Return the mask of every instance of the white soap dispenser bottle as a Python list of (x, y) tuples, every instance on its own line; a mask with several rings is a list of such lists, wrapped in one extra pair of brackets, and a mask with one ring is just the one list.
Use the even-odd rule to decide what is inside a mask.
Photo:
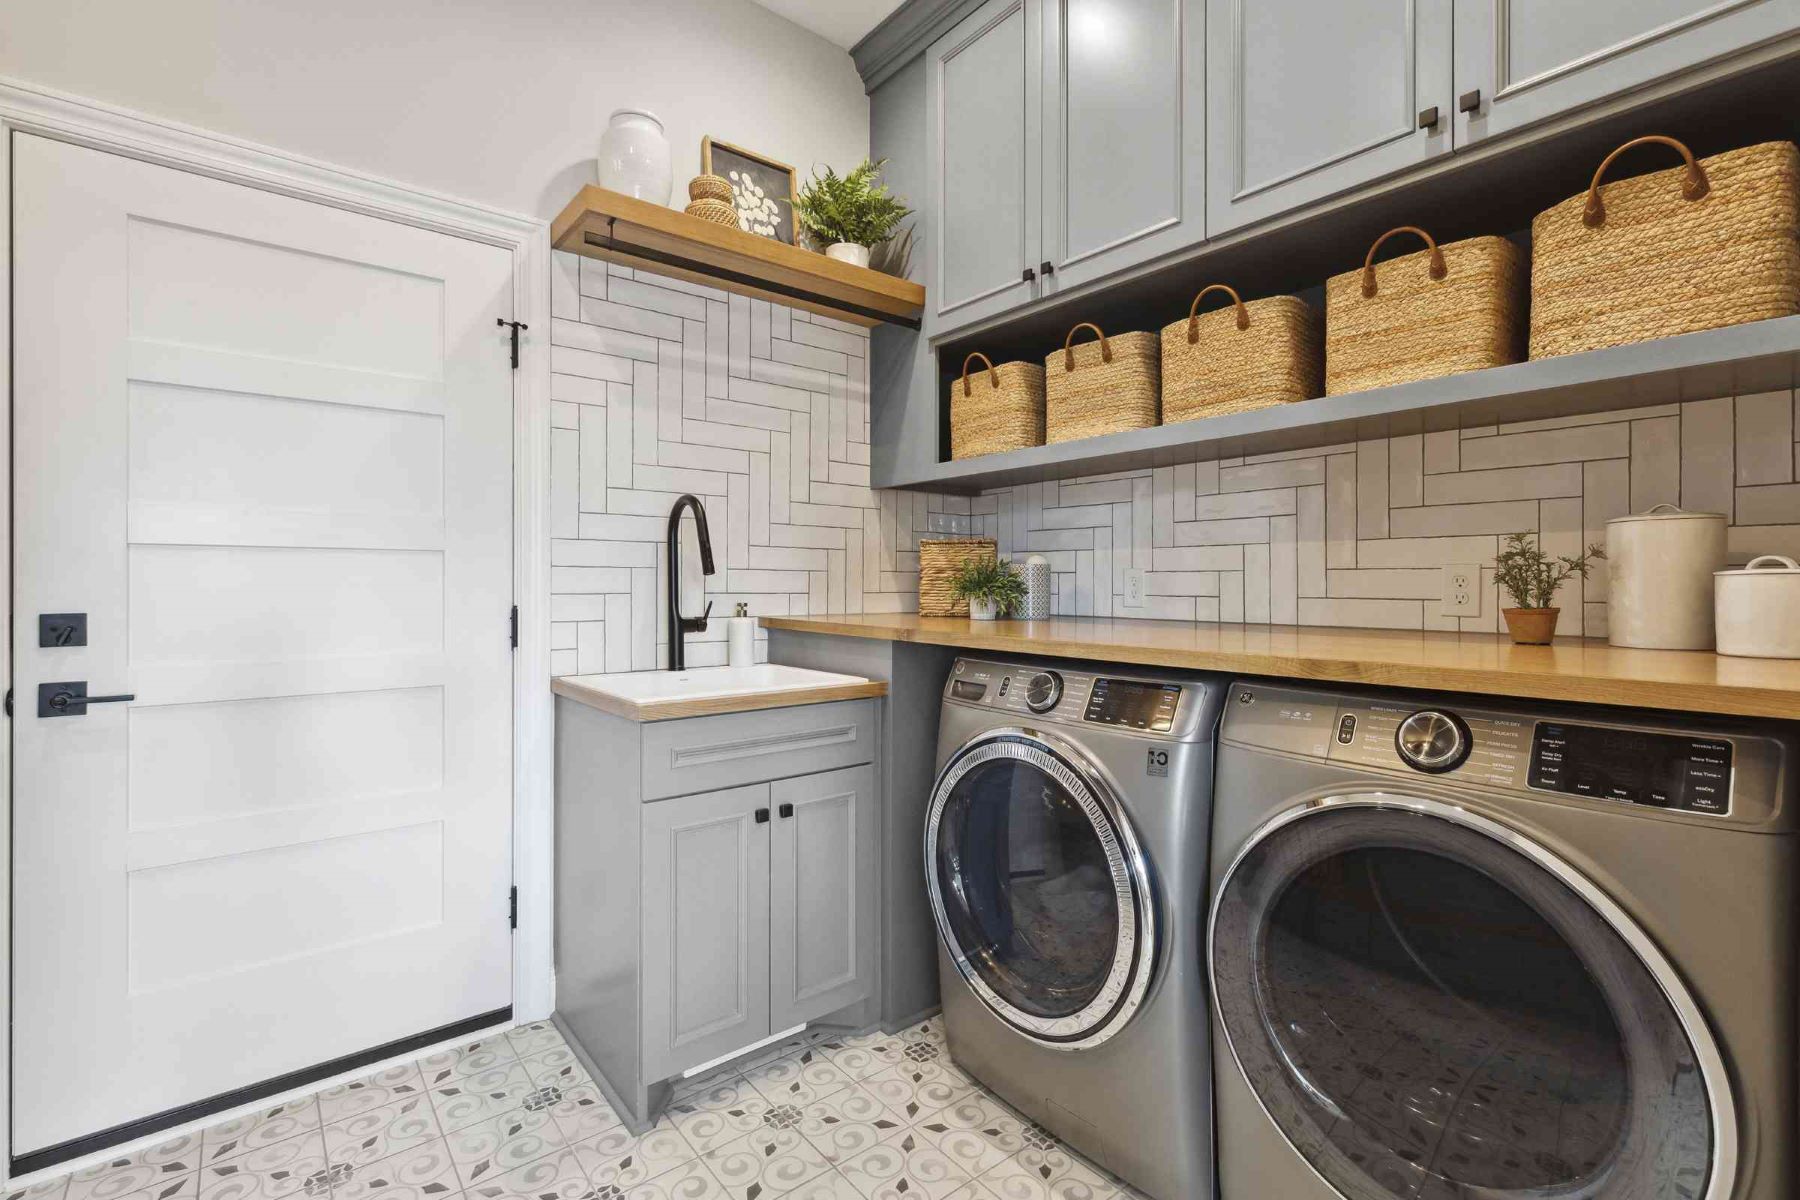
[(755, 660), (754, 639), (756, 620), (748, 615), (747, 603), (739, 601), (736, 605), (734, 615), (727, 621), (728, 665), (732, 667), (752, 666)]

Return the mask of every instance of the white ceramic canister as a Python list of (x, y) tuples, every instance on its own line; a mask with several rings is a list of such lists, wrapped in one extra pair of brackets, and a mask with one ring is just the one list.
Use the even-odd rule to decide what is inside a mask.
[(825, 252), (828, 257), (854, 266), (865, 267), (869, 266), (871, 252), (869, 247), (857, 243), (837, 242), (829, 245)]
[(1714, 644), (1712, 573), (1727, 565), (1727, 519), (1723, 514), (1685, 511), (1671, 504), (1657, 504), (1647, 512), (1609, 520), (1606, 529), (1607, 613), (1610, 644), (1617, 646), (1662, 649), (1711, 649)]
[(598, 181), (602, 187), (661, 205), (669, 204), (673, 178), (670, 146), (661, 123), (654, 115), (644, 110), (621, 109), (611, 113), (608, 126), (601, 138), (598, 160)]
[(1715, 571), (1714, 578), (1718, 652), (1725, 655), (1772, 658), (1800, 658), (1800, 562), (1782, 555), (1765, 555), (1752, 559), (1744, 568)]

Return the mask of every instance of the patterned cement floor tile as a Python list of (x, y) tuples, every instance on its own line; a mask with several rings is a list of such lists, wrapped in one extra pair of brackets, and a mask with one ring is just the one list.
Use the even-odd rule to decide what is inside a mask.
[(327, 1158), (332, 1166), (347, 1165), (353, 1167), (375, 1164), (411, 1147), (440, 1138), (441, 1132), (428, 1097), (416, 1095), (383, 1107), (354, 1115), (324, 1126), (323, 1134)]
[(465, 1191), (470, 1191), (494, 1178), (562, 1150), (568, 1141), (548, 1111), (529, 1112), (521, 1108), (510, 1114), (483, 1121), (446, 1135), (446, 1141)]
[(734, 1200), (759, 1200), (782, 1195), (832, 1168), (821, 1152), (794, 1128), (765, 1125), (744, 1137), (704, 1156), (703, 1161)]
[(970, 1176), (915, 1131), (910, 1130), (898, 1138), (881, 1144), (841, 1165), (839, 1169), (867, 1200), (939, 1200), (967, 1184)]
[(861, 1086), (853, 1084), (808, 1105), (801, 1110), (797, 1127), (832, 1163), (841, 1163), (906, 1132), (907, 1124)]

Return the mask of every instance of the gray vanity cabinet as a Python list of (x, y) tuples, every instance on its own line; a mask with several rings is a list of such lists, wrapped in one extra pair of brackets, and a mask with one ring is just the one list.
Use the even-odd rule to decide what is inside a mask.
[(1546, 119), (1563, 115), (1794, 32), (1800, 25), (1800, 5), (1791, 0), (1566, 0), (1455, 0), (1455, 89), (1459, 99), (1455, 134), (1459, 146), (1511, 132)]
[(1208, 0), (1208, 230), (1212, 236), (1320, 201), (1451, 152), (1453, 101), (1451, 74), (1451, 9), (1449, 0), (1262, 0)]
[(875, 927), (877, 848), (873, 769), (861, 767), (776, 781), (770, 788), (776, 815), (771, 831), (769, 984), (771, 1033), (808, 1022), (863, 998), (872, 990), (878, 944)]
[(1205, 232), (1205, 0), (1043, 0), (1043, 251), (1038, 268), (1045, 291), (1073, 287), (1202, 240)]
[(1012, 309), (1037, 298), (1040, 240), (1041, 0), (989, 0), (941, 37), (926, 53), (931, 207), (936, 217), (928, 281), (928, 332), (956, 327)]

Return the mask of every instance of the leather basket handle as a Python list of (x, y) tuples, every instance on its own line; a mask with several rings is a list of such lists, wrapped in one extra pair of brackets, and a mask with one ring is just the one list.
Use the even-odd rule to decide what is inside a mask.
[(1448, 272), (1442, 252), (1430, 234), (1418, 227), (1406, 226), (1392, 229), (1381, 235), (1370, 248), (1365, 258), (1362, 282), (1362, 295), (1366, 298), (1373, 298), (1377, 293), (1377, 286), (1374, 259), (1380, 247), (1390, 238), (1398, 234), (1408, 233), (1416, 235), (1424, 240), (1430, 251), (1429, 273), (1432, 280), (1443, 280)]
[(1065, 340), (1065, 372), (1074, 372), (1076, 365), (1072, 345), (1075, 335), (1084, 329), (1090, 329), (1099, 337), (1103, 363), (1111, 364), (1112, 354), (1109, 341), (1103, 331), (1096, 325), (1085, 322), (1077, 325), (1070, 331)]
[(1647, 135), (1627, 142), (1610, 153), (1600, 164), (1594, 175), (1588, 191), (1582, 218), (1584, 226), (1595, 229), (1605, 223), (1606, 213), (1600, 190), (1603, 176), (1616, 159), (1626, 152), (1641, 145), (1652, 144), (1666, 145), (1678, 151), (1682, 155), (1687, 168), (1682, 187), (1682, 195), (1686, 200), (1693, 201), (1703, 198), (1710, 191), (1710, 184), (1703, 168), (1686, 145), (1677, 139), (1660, 135)]
[(1249, 328), (1249, 320), (1246, 308), (1238, 293), (1227, 284), (1216, 283), (1207, 286), (1198, 293), (1191, 304), (1188, 322), (1187, 340), (1190, 345), (1196, 344), (1198, 337), (1197, 311), (1199, 303), (1210, 293), (1218, 291), (1228, 294), (1236, 310), (1236, 326), (1240, 331)]
[(973, 352), (964, 361), (961, 378), (964, 395), (968, 397), (972, 394), (969, 379), (969, 365), (979, 358), (986, 367), (992, 388), (997, 390), (999, 386), (997, 372), (989, 359), (980, 352)]

